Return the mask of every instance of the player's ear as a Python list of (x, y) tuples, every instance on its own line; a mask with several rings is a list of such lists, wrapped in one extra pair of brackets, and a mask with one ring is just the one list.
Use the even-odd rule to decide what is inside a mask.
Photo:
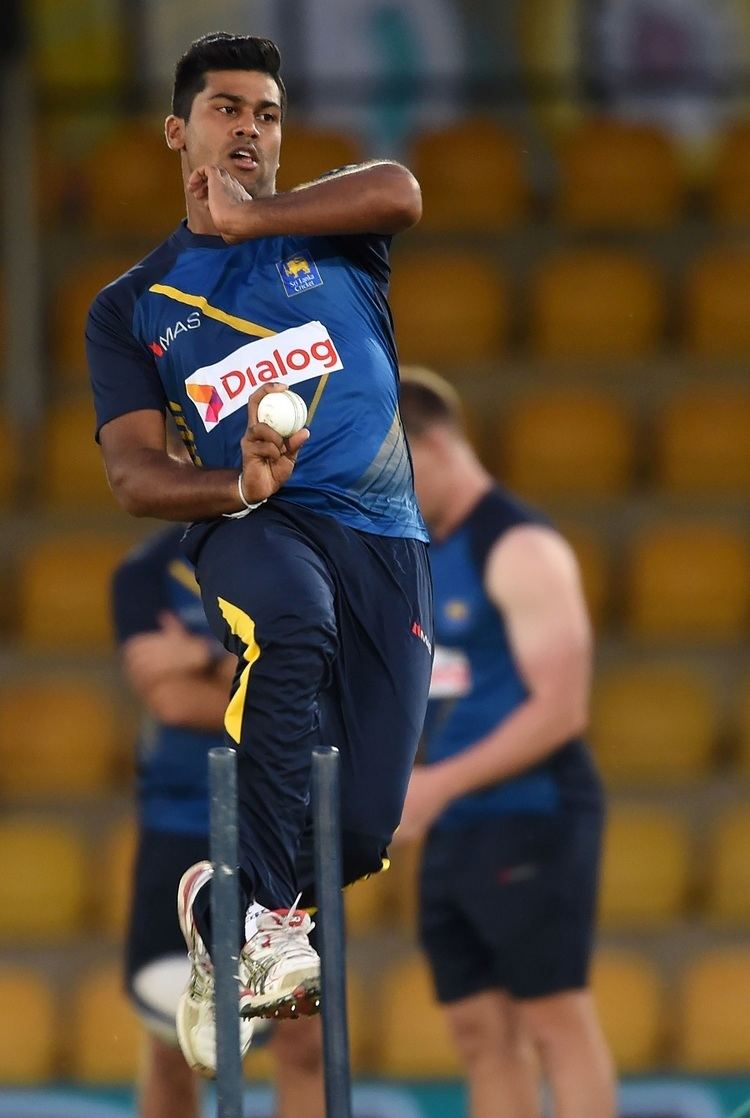
[(170, 114), (165, 121), (165, 136), (167, 145), (171, 150), (178, 151), (183, 150), (185, 146), (185, 123), (180, 117)]

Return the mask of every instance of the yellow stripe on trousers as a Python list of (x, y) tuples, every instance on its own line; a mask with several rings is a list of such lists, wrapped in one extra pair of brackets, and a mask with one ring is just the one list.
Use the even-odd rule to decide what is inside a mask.
[(246, 665), (241, 674), (238, 686), (231, 698), (227, 707), (224, 720), (225, 728), (231, 739), (239, 745), (247, 690), (252, 667), (259, 658), (261, 650), (255, 639), (255, 622), (238, 607), (223, 599), (218, 597), (218, 605), (231, 633), (239, 638), (245, 646), (243, 655)]

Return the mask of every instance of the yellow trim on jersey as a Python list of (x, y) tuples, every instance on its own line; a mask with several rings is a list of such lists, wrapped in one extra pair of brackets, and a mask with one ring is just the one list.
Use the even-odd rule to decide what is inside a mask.
[(224, 719), (225, 729), (234, 742), (240, 743), (242, 721), (249, 678), (252, 667), (260, 655), (260, 648), (255, 639), (255, 623), (249, 616), (236, 606), (221, 598), (217, 598), (219, 608), (232, 634), (239, 637), (246, 647), (243, 653), (243, 658), (247, 663), (240, 676), (239, 683), (228, 704)]
[(329, 379), (330, 373), (325, 373), (320, 379), (309, 408), (307, 416), (307, 420), (305, 425), (309, 427), (320, 402), (321, 397)]
[(154, 284), (149, 288), (150, 292), (161, 294), (178, 302), (199, 308), (206, 316), (230, 326), (243, 333), (250, 334), (260, 337), (270, 337), (275, 335), (279, 332), (230, 314), (209, 304), (204, 296), (189, 294), (168, 285)]
[(195, 576), (194, 572), (191, 567), (182, 560), (178, 559), (173, 559), (168, 568), (168, 573), (177, 580), (180, 584), (198, 597), (200, 597), (200, 589)]

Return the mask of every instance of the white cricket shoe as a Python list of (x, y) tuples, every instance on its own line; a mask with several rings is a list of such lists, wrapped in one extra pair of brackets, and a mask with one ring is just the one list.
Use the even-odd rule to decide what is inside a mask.
[(307, 939), (314, 926), (308, 913), (298, 911), (296, 902), (290, 910), (267, 911), (258, 917), (256, 931), (244, 946), (240, 955), (240, 978), (243, 988), (240, 997), (240, 1014), (242, 1018), (267, 1017), (294, 1017), (318, 1013), (320, 1006), (320, 958)]
[[(179, 1002), (176, 1014), (177, 1037), (184, 1057), (189, 1066), (202, 1076), (213, 1078), (216, 1074), (216, 1041), (213, 967), (206, 947), (196, 927), (193, 915), (193, 904), (200, 889), (209, 882), (213, 874), (212, 864), (206, 860), (192, 866), (183, 874), (178, 889), (178, 918), (187, 947), (192, 969), (189, 983)], [(251, 1045), (254, 1021), (240, 1020), (240, 1048), (243, 1058)]]

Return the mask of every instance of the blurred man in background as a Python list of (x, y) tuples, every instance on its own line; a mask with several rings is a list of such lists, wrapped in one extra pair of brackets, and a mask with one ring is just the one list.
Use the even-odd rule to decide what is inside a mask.
[(467, 1066), (473, 1118), (537, 1118), (541, 1114), (533, 1048), (552, 1092), (555, 1118), (615, 1118), (615, 1086), (611, 1061), (587, 984), (603, 820), (601, 785), (581, 736), (587, 724), (591, 667), (591, 636), (577, 565), (569, 546), (541, 516), (498, 487), (476, 457), (465, 436), (459, 398), (447, 382), (425, 370), (402, 371), (401, 412), (413, 454), (417, 497), (431, 533), (435, 605), (435, 669), (424, 739), (427, 760), (412, 775), (399, 834), (405, 840), (427, 836), (420, 876), (420, 937), (457, 1046)]
[[(176, 899), (178, 882), (187, 867), (209, 856), (208, 751), (223, 743), (223, 721), (236, 662), (210, 634), (192, 567), (182, 556), (178, 545), (184, 531), (180, 524), (163, 531), (129, 555), (113, 575), (113, 611), (124, 676), (148, 715), (139, 742), (137, 793), (139, 833), (133, 884), (133, 898), (126, 950), (126, 976), (129, 995), (146, 1030), (139, 1108), (140, 1118), (199, 1118), (199, 1082), (177, 1046), (174, 1013), (191, 971), (177, 917)], [(279, 1118), (294, 1118), (301, 1113), (319, 1118), (324, 1114), (319, 1017), (276, 1023), (271, 1045), (278, 1067), (278, 1109)], [(243, 1033), (252, 1034), (253, 1021), (241, 1021)]]

